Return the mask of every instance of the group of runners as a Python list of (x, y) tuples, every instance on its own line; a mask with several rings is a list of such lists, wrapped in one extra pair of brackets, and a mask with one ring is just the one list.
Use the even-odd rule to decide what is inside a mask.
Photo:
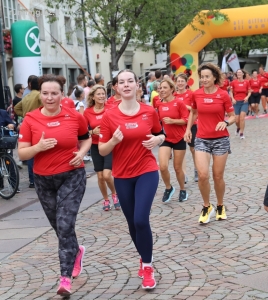
[[(85, 191), (86, 179), (83, 159), (90, 147), (95, 170), (98, 175), (98, 183), (104, 199), (103, 210), (111, 210), (111, 205), (108, 197), (107, 186), (111, 191), (115, 209), (122, 209), (128, 225), (130, 235), (140, 257), (137, 275), (142, 279), (142, 288), (153, 289), (156, 285), (153, 266), (153, 239), (149, 219), (151, 207), (159, 184), (159, 170), (165, 186), (162, 202), (167, 204), (176, 191), (170, 182), (169, 163), (171, 154), (173, 154), (173, 165), (180, 190), (177, 196), (178, 201), (183, 202), (189, 198), (185, 186), (185, 173), (184, 160), (187, 142), (191, 151), (195, 172), (194, 177), (198, 184), (203, 202), (198, 222), (202, 224), (208, 223), (216, 213), (216, 220), (223, 220), (227, 218), (223, 200), (225, 191), (224, 172), (228, 154), (231, 153), (228, 127), (236, 122), (240, 136), (244, 133), (241, 113), (251, 94), (250, 84), (244, 82), (242, 69), (237, 71), (238, 79), (230, 84), (230, 92), (222, 89), (224, 78), (219, 67), (211, 63), (205, 63), (198, 68), (201, 88), (192, 92), (187, 85), (188, 77), (184, 74), (178, 74), (174, 81), (169, 78), (165, 78), (157, 84), (158, 96), (152, 107), (137, 100), (139, 85), (138, 78), (132, 70), (121, 70), (113, 82), (114, 96), (106, 101), (106, 92), (103, 86), (95, 85), (90, 91), (87, 97), (87, 106), (83, 115), (71, 108), (61, 105), (63, 83), (59, 76), (45, 75), (39, 78), (40, 93), (43, 107), (27, 114), (21, 127), (18, 152), (21, 159), (26, 160), (35, 157), (34, 170), (37, 194), (47, 216), (59, 239), (59, 255), (61, 270), (61, 278), (57, 293), (61, 295), (69, 295), (71, 291), (72, 278), (80, 275), (83, 268), (83, 258), (86, 248), (78, 243), (75, 232), (75, 222), (81, 200)], [(211, 158), (213, 160), (212, 171), (215, 191), (217, 200), (215, 207), (210, 201), (209, 167)], [(159, 145), (159, 166), (151, 150)]]

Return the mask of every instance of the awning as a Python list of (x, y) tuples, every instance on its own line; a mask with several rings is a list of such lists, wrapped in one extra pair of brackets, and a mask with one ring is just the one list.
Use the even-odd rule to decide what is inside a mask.
[(146, 70), (150, 70), (152, 71), (160, 69), (161, 70), (166, 70), (166, 62), (160, 62), (162, 63), (158, 63), (151, 66), (145, 69)]

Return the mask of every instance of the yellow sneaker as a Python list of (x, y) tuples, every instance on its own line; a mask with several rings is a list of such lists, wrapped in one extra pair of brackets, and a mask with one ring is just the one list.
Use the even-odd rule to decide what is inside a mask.
[(225, 206), (223, 205), (221, 206), (217, 206), (216, 219), (217, 220), (223, 220), (227, 219), (225, 208)]
[(203, 210), (202, 208), (201, 214), (199, 218), (199, 223), (204, 224), (209, 223), (210, 221), (210, 217), (212, 217), (214, 215), (215, 211), (214, 207), (211, 205), (210, 205), (207, 207), (203, 206)]

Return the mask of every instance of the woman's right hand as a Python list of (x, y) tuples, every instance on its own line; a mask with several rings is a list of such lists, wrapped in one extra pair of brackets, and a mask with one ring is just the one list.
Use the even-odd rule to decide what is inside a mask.
[(57, 143), (57, 140), (54, 138), (49, 138), (45, 139), (45, 133), (43, 132), (42, 131), (42, 135), (39, 141), (36, 145), (38, 152), (41, 152), (46, 151), (55, 147)]
[(192, 135), (191, 130), (186, 130), (185, 134), (184, 135), (184, 141), (188, 143), (190, 143), (192, 139)]
[(92, 133), (95, 135), (99, 135), (100, 133), (100, 125), (96, 127), (92, 130)]
[(115, 131), (112, 138), (113, 144), (116, 145), (122, 141), (124, 137), (123, 134), (120, 129), (120, 126), (118, 126), (118, 127)]

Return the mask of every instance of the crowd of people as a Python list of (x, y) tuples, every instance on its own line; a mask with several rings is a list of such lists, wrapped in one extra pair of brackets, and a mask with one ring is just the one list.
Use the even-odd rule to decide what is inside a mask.
[[(252, 77), (246, 79), (246, 72), (239, 69), (231, 78), (230, 74), (222, 73), (219, 67), (211, 63), (206, 63), (199, 67), (200, 88), (194, 91), (189, 88), (188, 83), (189, 74), (163, 75), (160, 70), (149, 74), (147, 85), (143, 85), (132, 70), (122, 70), (113, 79), (110, 86), (112, 93), (108, 98), (103, 76), (99, 74), (89, 80), (85, 74), (78, 75), (77, 84), (71, 84), (66, 97), (64, 93), (65, 77), (49, 74), (40, 77), (30, 76), (26, 90), (20, 83), (15, 86), (16, 96), (14, 102), (15, 120), (20, 132), (18, 151), (20, 159), (28, 162), (30, 187), (34, 187), (47, 217), (59, 240), (59, 255), (61, 274), (60, 282), (57, 293), (61, 295), (70, 295), (72, 279), (82, 273), (85, 247), (78, 244), (75, 229), (76, 218), (86, 187), (86, 175), (84, 162), (90, 154), (98, 180), (99, 189), (103, 197), (103, 210), (108, 211), (112, 209), (122, 210), (128, 225), (130, 236), (140, 257), (138, 273), (144, 289), (153, 289), (156, 285), (153, 266), (153, 238), (149, 218), (151, 208), (159, 182), (159, 171), (165, 187), (162, 199), (163, 204), (168, 203), (175, 195), (179, 202), (187, 201), (189, 196), (186, 189), (187, 178), (185, 158), (188, 143), (194, 168), (194, 180), (198, 185), (203, 202), (198, 222), (202, 224), (209, 223), (213, 215), (218, 221), (227, 219), (224, 198), (225, 191), (224, 172), (228, 156), (231, 152), (228, 126), (236, 124), (236, 134), (244, 140), (245, 119), (250, 103), (252, 113), (258, 116), (260, 99), (266, 114), (268, 98), (268, 73), (261, 68), (252, 72)], [(213, 161), (212, 170), (216, 200), (215, 206), (211, 203), (210, 194), (209, 172), (211, 159)], [(179, 189), (177, 196), (170, 179), (170, 161), (171, 157)], [(151, 150), (158, 146), (158, 164)], [(146, 103), (144, 94), (149, 95), (150, 102)], [(110, 202), (108, 188), (111, 194)]]

